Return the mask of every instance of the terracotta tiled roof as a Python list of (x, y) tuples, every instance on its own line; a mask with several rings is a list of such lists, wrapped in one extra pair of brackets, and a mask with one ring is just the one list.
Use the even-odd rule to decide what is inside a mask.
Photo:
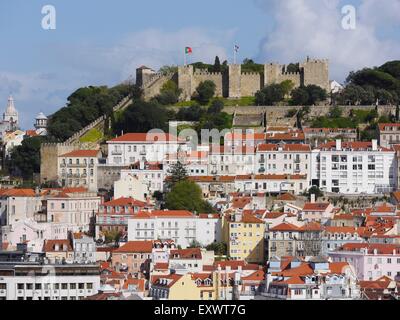
[(310, 152), (311, 150), (311, 146), (307, 144), (287, 144), (283, 145), (275, 144), (262, 144), (257, 147), (257, 151), (261, 152), (278, 151), (280, 147), (281, 149), (282, 147), (282, 151), (287, 152)]
[(128, 290), (129, 286), (132, 285), (137, 287), (137, 291), (140, 292), (144, 292), (145, 290), (145, 279), (141, 279), (129, 278), (124, 281), (123, 288), (124, 290)]
[[(163, 286), (165, 286), (169, 288), (173, 286), (177, 281), (183, 277), (183, 275), (173, 274), (169, 274), (171, 275), (159, 275), (151, 276), (151, 281), (152, 285)], [(165, 285), (161, 284), (161, 280), (164, 279), (168, 280), (168, 283)]]
[(9, 189), (2, 193), (2, 196), (13, 197), (35, 197), (36, 195), (35, 190), (31, 189)]
[[(69, 252), (73, 250), (71, 245), (70, 241), (66, 239), (61, 239), (63, 240), (45, 240), (43, 251), (46, 252)], [(57, 251), (56, 248), (57, 244), (59, 247), (59, 249)], [(66, 251), (63, 249), (66, 248)]]
[(379, 126), (379, 130), (382, 131), (386, 131), (386, 129), (384, 128), (389, 127), (400, 127), (400, 123), (380, 123)]
[(77, 150), (58, 156), (61, 157), (97, 157), (98, 153), (99, 155), (99, 150)]
[[(346, 149), (351, 150), (349, 149), (356, 151), (362, 151), (371, 150), (372, 148), (372, 142), (362, 142), (358, 141), (356, 142), (342, 142), (341, 146), (342, 150)], [(332, 150), (336, 149), (336, 143), (337, 142), (334, 141), (323, 144), (321, 144), (318, 148), (321, 150)], [(378, 151), (387, 152), (392, 152), (392, 150), (384, 147), (378, 146)]]
[(400, 254), (400, 245), (392, 244), (379, 244), (357, 243), (346, 243), (341, 247), (336, 250), (337, 251), (354, 251), (358, 252), (362, 249), (367, 249), (367, 250), (369, 254), (374, 253), (374, 250), (377, 250), (378, 254), (392, 254), (395, 250), (396, 254)]
[(153, 211), (141, 211), (132, 219), (139, 219), (160, 218), (186, 218), (195, 217), (194, 214), (188, 211), (184, 210), (164, 210), (166, 211), (160, 210), (155, 210)]
[(328, 207), (331, 204), (327, 203), (305, 203), (304, 208), (303, 206), (303, 211), (325, 211)]
[(157, 263), (154, 265), (154, 269), (157, 270), (168, 270), (169, 268), (169, 264), (167, 263)]
[(118, 253), (132, 253), (136, 252), (151, 253), (153, 248), (153, 241), (130, 241), (125, 244), (119, 248), (113, 251), (113, 254)]
[(302, 229), (290, 223), (284, 222), (270, 229), (270, 231), (299, 231)]
[[(178, 142), (177, 137), (167, 133), (163, 134), (149, 133), (128, 133), (124, 135), (108, 141), (109, 143), (120, 142), (147, 142), (151, 143), (158, 142), (170, 142), (168, 143)], [(185, 142), (183, 141), (178, 141), (181, 142)]]
[(170, 259), (202, 259), (202, 255), (201, 250), (200, 248), (189, 248), (187, 249), (181, 249), (171, 250), (170, 253)]
[(136, 200), (132, 198), (128, 198), (123, 197), (116, 199), (104, 203), (103, 206), (131, 206), (146, 207), (147, 205), (147, 203), (142, 201)]
[(294, 201), (298, 198), (292, 194), (288, 193), (286, 193), (279, 195), (277, 198), (277, 200), (286, 201)]

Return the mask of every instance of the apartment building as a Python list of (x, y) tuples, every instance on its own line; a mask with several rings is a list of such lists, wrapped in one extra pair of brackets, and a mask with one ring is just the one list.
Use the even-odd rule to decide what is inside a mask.
[(58, 180), (62, 187), (82, 187), (86, 188), (90, 191), (97, 191), (97, 169), (98, 159), (101, 154), (99, 150), (77, 150), (58, 156)]
[(77, 189), (67, 189), (57, 194), (47, 196), (47, 207), (46, 211), (47, 221), (51, 223), (65, 223), (71, 225), (71, 231), (74, 232), (89, 231), (90, 226), (94, 221), (95, 216), (99, 208), (101, 201), (101, 197), (97, 196), (97, 193), (89, 192), (79, 188)]
[(381, 244), (375, 243), (371, 244), (365, 243), (347, 243), (334, 251), (328, 253), (334, 262), (347, 262), (354, 267), (358, 280), (375, 280), (383, 276), (387, 276), (393, 279), (397, 276), (400, 276), (400, 246), (397, 244)]
[(186, 141), (178, 140), (178, 138), (166, 133), (128, 133), (126, 134), (111, 140), (107, 141), (108, 149), (107, 165), (126, 166), (134, 164), (139, 161), (156, 162), (162, 162), (165, 158), (167, 154), (175, 154), (181, 151), (186, 151), (187, 147)]
[(306, 175), (309, 179), (311, 170), (311, 149), (310, 145), (304, 144), (284, 144), (264, 144), (258, 145), (256, 152), (256, 172), (263, 174), (299, 174)]
[(268, 245), (267, 255), (269, 260), (273, 257), (295, 256), (299, 257), (312, 256), (318, 256), (321, 252), (321, 236), (323, 229), (321, 225), (317, 223), (310, 223), (300, 226), (295, 225), (287, 222), (284, 222), (274, 227), (269, 229), (266, 237)]
[(123, 197), (115, 199), (102, 203), (99, 207), (99, 209), (96, 215), (96, 239), (97, 239), (106, 233), (110, 231), (118, 231), (124, 234), (126, 234), (128, 230), (128, 222), (129, 218), (134, 216), (138, 214), (141, 210), (145, 210), (150, 208), (153, 206), (146, 202), (140, 201), (133, 198)]
[(0, 281), (0, 300), (80, 300), (89, 297), (98, 293), (100, 286), (100, 274), (99, 267), (94, 265), (81, 265), (77, 264), (65, 265), (47, 265), (34, 262), (30, 263), (12, 262), (0, 262), (0, 270), (1, 274)]
[(128, 220), (128, 241), (151, 240), (167, 240), (172, 239), (176, 245), (186, 248), (194, 242), (198, 242), (204, 246), (208, 245), (212, 243), (221, 241), (221, 221), (217, 215), (210, 215), (204, 214), (199, 216), (184, 210), (156, 210), (152, 211), (142, 211), (137, 215)]
[(232, 175), (255, 174), (255, 148), (249, 145), (243, 146), (234, 146), (230, 147), (227, 145), (223, 146), (212, 146), (209, 154), (208, 163), (209, 161), (208, 170), (209, 174), (214, 176), (217, 175)]
[(320, 145), (317, 150), (313, 150), (312, 157), (312, 185), (318, 185), (321, 190), (329, 193), (352, 194), (380, 194), (392, 192), (396, 186), (397, 179), (396, 156), (394, 151), (383, 147), (378, 146), (377, 139), (370, 142), (342, 142), (340, 139), (335, 141)]
[(227, 228), (226, 229), (228, 233), (228, 253), (232, 260), (244, 260), (250, 263), (264, 263), (264, 243), (265, 225), (262, 220), (251, 214), (236, 213), (226, 217)]
[(387, 148), (389, 148), (393, 145), (398, 144), (400, 144), (400, 123), (381, 123), (378, 128), (379, 130), (379, 142), (380, 146)]

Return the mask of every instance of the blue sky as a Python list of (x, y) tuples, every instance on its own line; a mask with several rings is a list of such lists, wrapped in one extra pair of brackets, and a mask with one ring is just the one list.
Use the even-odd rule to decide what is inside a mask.
[[(153, 0), (143, 1), (121, 0), (46, 0), (1, 0), (0, 8), (0, 111), (4, 110), (9, 92), (14, 95), (23, 128), (32, 127), (34, 116), (40, 111), (50, 114), (64, 105), (69, 94), (81, 86), (106, 84), (114, 85), (134, 74), (136, 67), (142, 64), (157, 68), (165, 64), (181, 64), (183, 59), (182, 48), (186, 45), (194, 47), (194, 53), (191, 59), (212, 62), (216, 54), (231, 61), (233, 43), (240, 44), (239, 58), (251, 57), (259, 62), (274, 61), (284, 63), (303, 60), (307, 55), (320, 58), (329, 58), (331, 62), (331, 78), (343, 81), (349, 71), (365, 66), (374, 66), (400, 57), (399, 42), (400, 0), (392, 0), (212, 0), (195, 1), (185, 0)], [(41, 28), (41, 8), (48, 3), (56, 7), (57, 29), (48, 31)], [(357, 27), (351, 31), (341, 28), (341, 7), (347, 3), (356, 7)]]

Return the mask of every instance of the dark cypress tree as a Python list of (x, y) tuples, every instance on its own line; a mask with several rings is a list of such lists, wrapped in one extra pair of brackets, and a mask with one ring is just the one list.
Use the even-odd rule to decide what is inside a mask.
[(215, 72), (221, 72), (221, 65), (220, 60), (218, 56), (216, 56), (215, 59), (213, 70)]

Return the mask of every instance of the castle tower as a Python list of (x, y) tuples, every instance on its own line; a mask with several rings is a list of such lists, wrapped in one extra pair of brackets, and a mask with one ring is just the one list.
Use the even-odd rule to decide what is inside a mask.
[(150, 79), (156, 72), (152, 69), (145, 66), (141, 66), (141, 67), (136, 69), (136, 85), (140, 86), (140, 87), (150, 80)]
[(310, 84), (319, 86), (324, 89), (329, 93), (330, 92), (329, 69), (329, 61), (326, 59), (313, 59), (307, 58), (307, 60), (299, 66), (303, 70), (304, 82), (304, 86), (310, 85)]
[(12, 96), (10, 95), (8, 99), (8, 101), (5, 113), (3, 115), (3, 121), (9, 123), (9, 130), (12, 131), (16, 130), (18, 127), (19, 121), (18, 117), (18, 113), (16, 109), (14, 104), (14, 100)]
[(241, 65), (236, 64), (234, 65), (229, 65), (229, 88), (228, 97), (231, 98), (240, 98), (241, 96)]
[(178, 69), (178, 88), (182, 90), (182, 95), (181, 93), (182, 100), (186, 101), (190, 101), (195, 88), (193, 88), (193, 77), (194, 69), (192, 65), (187, 65), (185, 66), (179, 66)]
[(269, 86), (267, 85), (273, 84), (279, 82), (279, 77), (282, 72), (282, 66), (278, 64), (274, 63), (264, 64), (264, 86)]

